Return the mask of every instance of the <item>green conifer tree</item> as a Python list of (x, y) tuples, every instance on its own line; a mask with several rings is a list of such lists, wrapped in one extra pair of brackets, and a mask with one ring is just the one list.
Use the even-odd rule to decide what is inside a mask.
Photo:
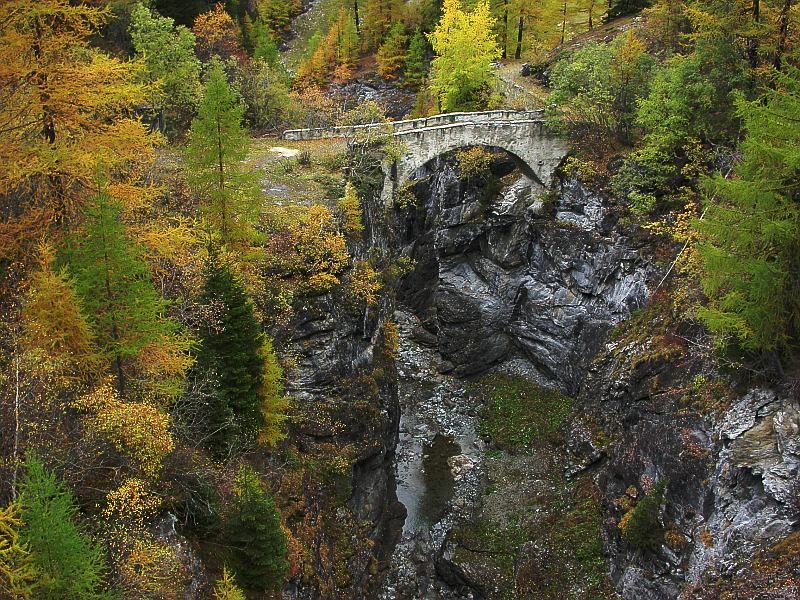
[(97, 345), (110, 363), (117, 380), (118, 393), (124, 397), (132, 362), (144, 348), (162, 344), (165, 340), (178, 335), (179, 329), (177, 323), (161, 316), (167, 305), (153, 286), (149, 267), (140, 257), (140, 249), (128, 237), (121, 219), (121, 206), (104, 192), (99, 192), (86, 206), (84, 227), (78, 234), (69, 238), (60, 258), (75, 279), (75, 286), (95, 333)]
[(699, 316), (709, 328), (723, 339), (732, 338), (747, 350), (764, 352), (785, 350), (800, 330), (800, 214), (797, 202), (800, 185), (797, 175), (800, 162), (800, 70), (786, 65), (784, 73), (777, 75), (779, 83), (756, 102), (739, 101), (738, 112), (744, 122), (747, 135), (741, 146), (743, 159), (736, 169), (736, 178), (727, 179), (719, 175), (707, 183), (713, 196), (704, 219), (697, 222), (701, 238), (701, 254), (704, 265), (702, 284), (710, 300), (708, 307), (700, 309)]
[(385, 34), (389, 29), (392, 23), (400, 18), (402, 14), (403, 0), (366, 0), (364, 4), (362, 24), (361, 27), (365, 49), (369, 50), (378, 48), (383, 39)]
[(243, 168), (242, 163), (249, 150), (249, 137), (242, 126), (244, 109), (229, 86), (222, 65), (216, 61), (211, 68), (197, 116), (192, 123), (189, 143), (186, 154), (190, 179), (205, 199), (201, 207), (214, 233), (225, 244), (235, 244), (251, 241), (256, 234), (253, 226), (259, 215), (260, 199), (254, 177)]
[(272, 34), (263, 21), (259, 19), (255, 23), (253, 27), (253, 32), (255, 47), (253, 53), (254, 59), (261, 60), (267, 63), (272, 69), (285, 74), (285, 68), (282, 63), (280, 57), (280, 52)]
[(411, 87), (418, 88), (424, 81), (427, 74), (427, 69), (426, 58), (429, 47), (427, 40), (421, 30), (418, 29), (410, 39), (409, 46), (405, 61), (405, 80), (407, 85)]
[(58, 600), (84, 600), (114, 598), (112, 594), (104, 591), (104, 576), (106, 569), (102, 547), (92, 542), (81, 530), (76, 521), (78, 511), (71, 493), (47, 470), (39, 459), (30, 454), (26, 461), (26, 471), (21, 487), (22, 522), (21, 541), (29, 547), (38, 576), (35, 598)]
[(286, 411), (288, 407), (288, 402), (283, 383), (283, 371), (273, 347), (272, 340), (265, 336), (264, 344), (261, 351), (264, 362), (263, 384), (261, 390), (261, 410), (263, 423), (258, 436), (259, 445), (273, 446), (287, 437), (285, 430), (285, 423), (287, 419)]
[(377, 53), (378, 71), (381, 76), (387, 79), (392, 79), (398, 76), (406, 61), (406, 44), (408, 39), (405, 33), (405, 26), (400, 22), (395, 22), (391, 26), (387, 33), (384, 41), (379, 48)]
[(201, 346), (197, 361), (197, 373), (211, 376), (214, 383), (207, 411), (207, 446), (218, 456), (225, 456), (233, 448), (253, 443), (263, 424), (261, 392), (264, 384), (264, 356), (262, 352), (264, 337), (244, 288), (227, 266), (221, 263), (218, 258), (212, 257), (207, 271), (202, 301), (215, 309), (214, 316), (202, 331)]
[(251, 16), (245, 11), (240, 20), (240, 41), (242, 46), (251, 57), (254, 52), (256, 44), (256, 36), (254, 28), (254, 24)]
[(282, 585), (284, 576), (288, 568), (286, 537), (281, 527), (280, 517), (273, 500), (264, 489), (257, 473), (247, 466), (243, 466), (238, 473), (236, 480), (235, 499), (230, 513), (227, 530), (229, 544), (232, 548), (232, 558), (238, 581), (246, 588), (260, 591), (277, 589)]

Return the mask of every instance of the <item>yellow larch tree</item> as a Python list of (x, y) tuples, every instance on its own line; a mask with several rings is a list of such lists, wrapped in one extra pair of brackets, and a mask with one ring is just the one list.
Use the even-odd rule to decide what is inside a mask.
[(434, 31), (428, 37), (437, 55), (432, 64), (431, 90), (438, 99), (442, 112), (461, 110), (479, 110), (485, 108), (488, 100), (492, 78), (491, 63), (500, 57), (501, 51), (492, 32), (495, 20), (490, 13), (488, 2), (484, 0), (478, 3), (472, 11), (464, 11), (461, 0), (445, 0), (442, 18)]
[(30, 249), (55, 227), (69, 222), (78, 214), (83, 199), (90, 193), (100, 165), (110, 178), (109, 191), (124, 201), (138, 195), (136, 183), (153, 158), (153, 145), (157, 140), (136, 117), (135, 112), (147, 96), (145, 86), (139, 83), (142, 64), (115, 59), (90, 46), (88, 42), (106, 20), (109, 10), (61, 0), (6, 0), (0, 4), (0, 197), (5, 207), (0, 227), (0, 255), (7, 257), (34, 256)]

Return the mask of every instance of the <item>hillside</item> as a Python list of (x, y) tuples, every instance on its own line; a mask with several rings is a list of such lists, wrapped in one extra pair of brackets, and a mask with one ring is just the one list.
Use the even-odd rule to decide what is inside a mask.
[(644, 0), (497, 0), (5, 0), (0, 9), (0, 598), (456, 600), (701, 600), (745, 598), (781, 600), (798, 596), (800, 497), (800, 274), (798, 13), (791, 1)]

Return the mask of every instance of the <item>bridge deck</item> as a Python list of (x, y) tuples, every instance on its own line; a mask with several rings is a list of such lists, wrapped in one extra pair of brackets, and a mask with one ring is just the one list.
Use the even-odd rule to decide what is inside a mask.
[(287, 130), (283, 134), (284, 139), (296, 141), (335, 138), (352, 138), (373, 130), (381, 130), (390, 131), (395, 135), (413, 131), (429, 130), (444, 126), (458, 126), (473, 125), (479, 123), (502, 123), (540, 121), (543, 115), (543, 111), (514, 111), (499, 110), (495, 111), (447, 113), (424, 118), (362, 125)]

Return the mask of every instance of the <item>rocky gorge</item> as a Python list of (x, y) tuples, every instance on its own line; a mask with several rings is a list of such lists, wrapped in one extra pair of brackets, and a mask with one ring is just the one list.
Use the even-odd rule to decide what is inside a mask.
[[(291, 342), (301, 358), (290, 388), (295, 397), (331, 417), (328, 426), (308, 418), (299, 433), (311, 446), (347, 447), (351, 469), (346, 511), (366, 527), (343, 563), (350, 574), (328, 590), (297, 588), (290, 597), (471, 598), (718, 598), (720, 581), (736, 581), (760, 569), (776, 541), (791, 535), (797, 518), (798, 431), (800, 419), (795, 399), (784, 390), (768, 389), (720, 370), (707, 351), (708, 342), (700, 328), (662, 316), (662, 295), (652, 296), (668, 265), (656, 257), (647, 236), (631, 234), (612, 198), (583, 184), (574, 173), (563, 172), (549, 190), (523, 176), (505, 153), (497, 150), (483, 173), (467, 176), (453, 153), (421, 167), (389, 208), (379, 205), (380, 189), (364, 196), (367, 231), (358, 252), (391, 261), (410, 259), (412, 267), (386, 287), (379, 305), (360, 315), (323, 296), (299, 311)], [(487, 398), (479, 386), (488, 377), (506, 377), (571, 397), (571, 408), (545, 442), (521, 449), (499, 446), (484, 426)], [(656, 509), (644, 541), (628, 537), (624, 527), (655, 497)], [(783, 582), (770, 598), (791, 598), (790, 583)], [(586, 536), (597, 539), (597, 547), (580, 546)], [(397, 346), (387, 351), (387, 339), (395, 336)], [(327, 569), (317, 556), (316, 571)]]

